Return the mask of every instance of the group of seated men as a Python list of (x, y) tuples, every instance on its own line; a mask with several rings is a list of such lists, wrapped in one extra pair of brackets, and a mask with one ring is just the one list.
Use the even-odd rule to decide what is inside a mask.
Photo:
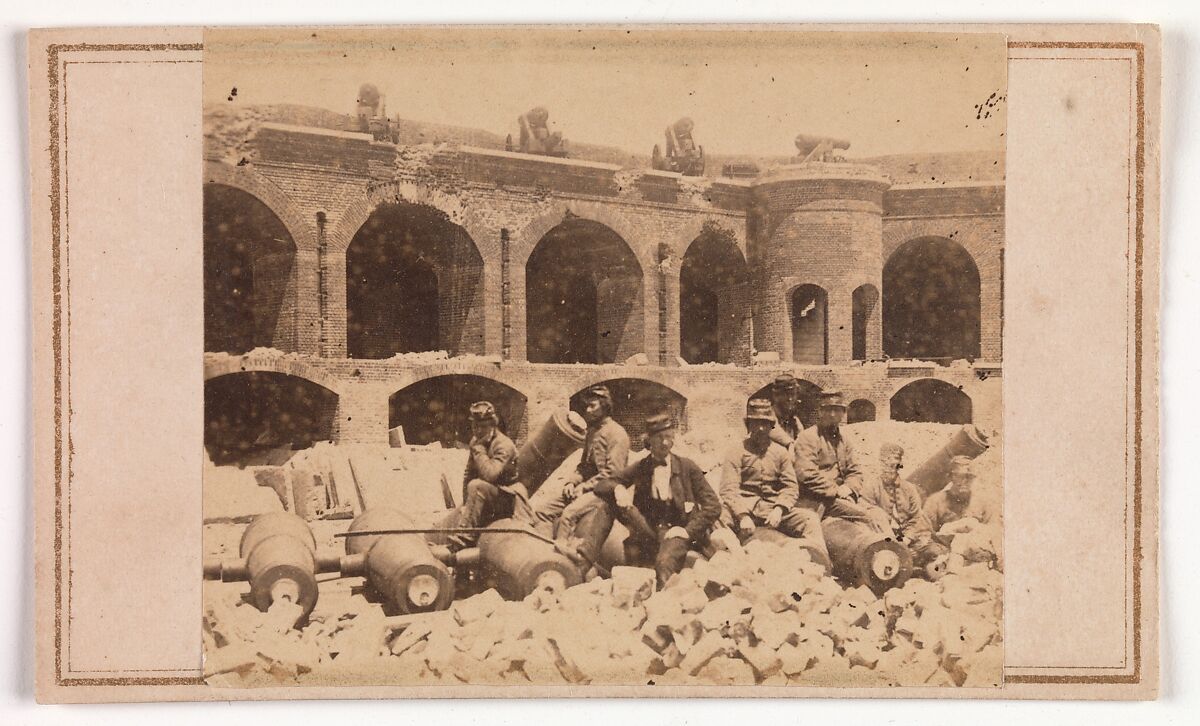
[[(630, 531), (624, 545), (626, 564), (654, 568), (660, 586), (683, 567), (689, 549), (708, 555), (746, 541), (764, 527), (798, 539), (829, 560), (822, 528), (832, 518), (896, 538), (912, 549), (915, 565), (933, 578), (949, 550), (936, 534), (944, 524), (969, 516), (986, 522), (991, 514), (971, 497), (972, 461), (964, 456), (952, 461), (949, 486), (924, 500), (917, 487), (900, 476), (905, 451), (893, 442), (881, 445), (879, 475), (868, 482), (842, 427), (847, 409), (841, 392), (821, 392), (817, 424), (805, 429), (799, 420), (799, 381), (785, 373), (772, 383), (771, 399), (750, 399), (745, 416), (746, 437), (723, 460), (719, 497), (695, 462), (672, 451), (677, 427), (670, 413), (656, 413), (645, 420), (644, 444), (649, 454), (629, 464), (630, 440), (624, 428), (612, 418), (613, 400), (606, 386), (588, 388), (583, 413), (587, 428), (580, 464), (561, 486), (544, 486), (531, 494), (517, 478), (516, 445), (498, 429), (496, 411), (490, 402), (473, 403), (470, 410), (472, 433), (458, 526), (468, 531), (511, 516), (556, 539), (585, 568), (596, 561), (615, 520)], [(449, 539), (452, 552), (473, 545), (479, 535), (465, 530)]]

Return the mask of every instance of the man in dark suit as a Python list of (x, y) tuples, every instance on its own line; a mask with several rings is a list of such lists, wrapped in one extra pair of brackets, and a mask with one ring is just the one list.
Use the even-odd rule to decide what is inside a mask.
[(707, 547), (712, 528), (720, 514), (720, 501), (696, 463), (671, 453), (674, 441), (675, 425), (670, 415), (662, 412), (646, 419), (646, 443), (649, 455), (620, 472), (616, 477), (597, 483), (594, 493), (613, 507), (617, 518), (630, 532), (625, 544), (626, 561), (629, 565), (654, 567), (659, 588), (674, 574), (682, 569), (688, 549), (702, 550)]

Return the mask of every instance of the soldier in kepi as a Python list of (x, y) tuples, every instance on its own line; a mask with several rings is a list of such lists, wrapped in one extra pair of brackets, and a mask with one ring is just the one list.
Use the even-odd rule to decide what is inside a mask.
[(859, 494), (862, 488), (862, 472), (853, 449), (841, 428), (847, 410), (843, 395), (835, 390), (820, 393), (820, 404), (817, 424), (801, 432), (794, 444), (794, 460), (800, 491), (798, 506), (813, 510), (822, 518), (839, 517), (847, 521), (863, 524), (878, 531), (884, 531), (885, 525), (877, 509), (859, 501)]
[(928, 579), (935, 579), (944, 574), (946, 559), (950, 550), (934, 540), (932, 527), (922, 510), (922, 495), (915, 485), (900, 476), (903, 465), (904, 450), (900, 445), (886, 441), (879, 449), (880, 471), (878, 480), (869, 483), (865, 482), (861, 493), (863, 501), (878, 508), (886, 518), (888, 528), (897, 541), (906, 545), (913, 553), (914, 565), (925, 569)]
[(797, 508), (799, 489), (791, 454), (786, 448), (770, 438), (776, 422), (771, 403), (764, 399), (752, 399), (748, 403), (744, 421), (748, 435), (726, 458), (723, 466), (721, 484), (721, 499), (724, 507), (723, 522), (744, 541), (759, 527), (771, 528), (789, 536), (808, 539), (820, 552), (826, 549), (818, 514), (809, 508)]
[(624, 428), (612, 418), (613, 402), (611, 393), (607, 387), (599, 385), (588, 388), (584, 395), (584, 407), (582, 414), (587, 426), (580, 463), (561, 488), (542, 486), (531, 499), (535, 527), (547, 536), (558, 535), (565, 539), (570, 537), (570, 531), (555, 532), (557, 523), (559, 530), (569, 530), (594, 499), (586, 496), (599, 481), (610, 478), (627, 466), (631, 440)]
[(770, 434), (771, 439), (785, 447), (790, 447), (804, 428), (799, 418), (799, 382), (791, 373), (783, 373), (776, 377), (771, 386), (771, 403), (776, 423)]
[(629, 531), (625, 544), (626, 563), (633, 566), (654, 567), (659, 588), (683, 567), (689, 549), (703, 552), (711, 549), (709, 540), (712, 529), (720, 514), (720, 502), (698, 466), (690, 460), (672, 453), (676, 426), (670, 414), (662, 413), (646, 418), (646, 443), (649, 454), (612, 478), (598, 482), (594, 494), (609, 505)]
[[(463, 528), (480, 528), (498, 520), (512, 517), (530, 519), (528, 496), (523, 485), (518, 482), (517, 465), (517, 450), (511, 439), (498, 429), (498, 418), (493, 404), (486, 400), (470, 404), (469, 417), (472, 434), (463, 485), (463, 505), (459, 511), (457, 526)], [(446, 543), (452, 553), (472, 546), (478, 541), (478, 534), (463, 532), (451, 535)]]
[(950, 463), (950, 482), (945, 488), (930, 495), (924, 502), (923, 511), (934, 533), (938, 533), (944, 525), (966, 518), (972, 518), (985, 525), (992, 521), (992, 511), (982, 499), (973, 496), (972, 489), (976, 476), (973, 460), (965, 456), (955, 456)]

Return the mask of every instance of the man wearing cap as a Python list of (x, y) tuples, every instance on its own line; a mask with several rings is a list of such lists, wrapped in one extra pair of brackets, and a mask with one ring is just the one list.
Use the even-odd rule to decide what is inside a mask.
[(862, 523), (879, 530), (879, 517), (872, 515), (867, 506), (859, 504), (858, 499), (862, 484), (862, 474), (854, 451), (841, 428), (846, 412), (844, 396), (839, 391), (827, 391), (820, 394), (820, 406), (817, 424), (801, 432), (794, 445), (794, 461), (800, 487), (799, 506), (816, 511), (821, 518), (840, 517), (849, 521)]
[(934, 533), (939, 532), (944, 525), (968, 517), (973, 518), (984, 524), (990, 523), (993, 514), (985, 503), (972, 495), (973, 482), (976, 478), (973, 460), (965, 456), (955, 456), (950, 463), (950, 480), (948, 485), (943, 489), (930, 495), (925, 501), (923, 511)]
[(794, 537), (806, 537), (821, 549), (825, 548), (819, 517), (813, 510), (796, 508), (799, 491), (792, 458), (786, 448), (771, 439), (771, 432), (776, 423), (770, 400), (752, 399), (748, 403), (744, 421), (748, 435), (737, 448), (726, 457), (723, 465), (720, 492), (724, 510), (722, 520), (744, 540), (758, 527), (764, 526)]
[(916, 486), (899, 475), (903, 465), (904, 449), (896, 443), (886, 442), (880, 446), (880, 471), (878, 480), (869, 483), (865, 482), (861, 493), (862, 501), (876, 507), (887, 527), (898, 541), (908, 546), (914, 556), (914, 564), (919, 567), (926, 567), (927, 573), (932, 579), (939, 570), (937, 566), (940, 559), (948, 555), (948, 549), (934, 540), (932, 528), (922, 509), (922, 496)]
[(646, 444), (650, 454), (617, 474), (615, 478), (599, 481), (593, 493), (613, 508), (615, 515), (630, 531), (625, 543), (626, 563), (635, 566), (652, 566), (655, 570), (658, 584), (661, 588), (671, 576), (682, 569), (688, 549), (702, 550), (709, 546), (709, 535), (720, 514), (720, 501), (697, 465), (690, 460), (672, 453), (676, 425), (669, 414), (663, 413), (646, 418)]
[(791, 446), (804, 427), (798, 416), (799, 408), (799, 381), (790, 373), (783, 373), (776, 377), (771, 386), (771, 405), (775, 419), (775, 424), (770, 434), (771, 439), (786, 448)]
[[(484, 527), (497, 520), (515, 516), (528, 516), (528, 500), (524, 488), (517, 480), (517, 450), (511, 439), (498, 430), (498, 418), (493, 404), (485, 400), (470, 405), (469, 416), (472, 433), (463, 486), (463, 504), (459, 511), (457, 527), (468, 528)], [(451, 551), (457, 551), (474, 545), (479, 536), (473, 533), (458, 533), (449, 537), (447, 545)]]
[(573, 502), (580, 502), (571, 508), (570, 517), (564, 522), (568, 530), (588, 505), (586, 501), (580, 501), (601, 480), (610, 478), (627, 466), (631, 440), (624, 428), (611, 417), (613, 406), (612, 395), (607, 387), (599, 385), (588, 388), (584, 395), (584, 407), (582, 414), (587, 426), (580, 463), (561, 489), (543, 486), (531, 499), (536, 527), (551, 535), (555, 523)]

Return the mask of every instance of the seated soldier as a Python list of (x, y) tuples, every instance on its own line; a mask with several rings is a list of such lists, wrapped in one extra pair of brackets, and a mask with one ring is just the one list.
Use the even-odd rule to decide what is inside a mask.
[(945, 488), (932, 494), (924, 501), (923, 512), (935, 534), (939, 532), (944, 525), (966, 518), (974, 518), (982, 524), (988, 524), (992, 518), (992, 511), (981, 499), (972, 495), (973, 482), (976, 478), (973, 460), (965, 456), (956, 456), (951, 460), (949, 483)]
[[(498, 430), (498, 418), (494, 407), (490, 402), (481, 401), (470, 405), (469, 413), (472, 435), (463, 486), (463, 504), (459, 511), (457, 527), (468, 528), (484, 527), (495, 521), (515, 516), (528, 519), (530, 515), (527, 493), (517, 479), (517, 450), (511, 439)], [(457, 533), (448, 538), (447, 547), (452, 553), (471, 546), (478, 541), (478, 533)]]
[(858, 503), (859, 493), (862, 487), (862, 474), (854, 451), (842, 430), (841, 425), (845, 417), (846, 405), (840, 392), (829, 391), (821, 393), (818, 424), (801, 432), (794, 444), (794, 462), (800, 490), (798, 506), (813, 510), (822, 518), (835, 517), (865, 525), (877, 531), (885, 531), (876, 508)]
[[(548, 536), (556, 535), (555, 529), (565, 530), (560, 535), (569, 539), (574, 523), (588, 508), (587, 495), (599, 481), (611, 478), (627, 466), (630, 447), (629, 437), (624, 428), (611, 417), (613, 405), (611, 393), (607, 387), (598, 385), (588, 389), (583, 395), (585, 406), (582, 415), (587, 425), (582, 455), (579, 464), (561, 487), (543, 486), (531, 498), (535, 528)], [(571, 511), (556, 529), (555, 525), (572, 502)]]
[(904, 451), (898, 444), (888, 442), (880, 446), (880, 474), (878, 480), (869, 485), (865, 483), (861, 495), (861, 501), (877, 507), (885, 518), (888, 528), (898, 541), (909, 547), (914, 557), (914, 566), (924, 567), (931, 580), (940, 575), (941, 565), (948, 553), (948, 549), (934, 540), (931, 525), (922, 510), (922, 498), (920, 492), (914, 484), (900, 477)]
[(611, 479), (598, 482), (594, 494), (612, 507), (615, 515), (630, 531), (625, 543), (626, 563), (632, 566), (650, 566), (655, 569), (658, 585), (663, 586), (671, 576), (682, 569), (688, 549), (703, 550), (709, 546), (709, 537), (720, 512), (720, 501), (695, 462), (671, 453), (674, 442), (675, 426), (670, 415), (663, 412), (646, 419), (646, 442), (649, 454)]
[(727, 456), (723, 465), (720, 493), (724, 509), (723, 522), (738, 533), (740, 539), (744, 541), (760, 526), (771, 528), (793, 537), (802, 537), (810, 540), (822, 551), (825, 547), (819, 517), (815, 511), (796, 507), (799, 491), (791, 455), (785, 448), (771, 439), (775, 418), (770, 400), (754, 399), (748, 402), (744, 423), (749, 435)]
[(795, 440), (804, 429), (798, 415), (800, 390), (798, 380), (790, 373), (783, 373), (776, 377), (771, 386), (770, 394), (772, 407), (776, 423), (771, 432), (771, 439), (786, 448), (791, 447)]

